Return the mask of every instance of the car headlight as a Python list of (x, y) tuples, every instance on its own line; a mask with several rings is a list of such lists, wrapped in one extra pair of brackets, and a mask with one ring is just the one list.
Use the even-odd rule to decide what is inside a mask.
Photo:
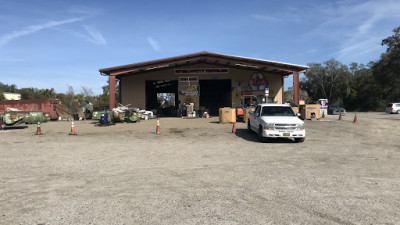
[(297, 124), (296, 126), (296, 130), (304, 130), (305, 128), (304, 129), (304, 124)]
[(264, 125), (264, 128), (265, 130), (274, 129), (274, 124), (272, 123), (268, 123)]

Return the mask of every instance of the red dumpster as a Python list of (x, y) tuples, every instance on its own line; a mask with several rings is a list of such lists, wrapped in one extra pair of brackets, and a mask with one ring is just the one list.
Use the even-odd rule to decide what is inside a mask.
[(59, 116), (57, 108), (58, 103), (56, 99), (46, 98), (48, 99), (38, 99), (16, 100), (12, 100), (0, 101), (0, 112), (8, 111), (7, 110), (7, 108), (15, 108), (22, 111), (43, 111), (43, 113), (45, 113), (49, 114), (50, 119), (53, 120), (57, 120)]

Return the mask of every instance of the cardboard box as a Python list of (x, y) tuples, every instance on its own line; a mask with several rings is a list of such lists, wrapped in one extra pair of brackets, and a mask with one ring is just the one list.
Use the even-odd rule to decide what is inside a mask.
[(308, 104), (304, 105), (300, 105), (300, 107), (299, 109), (301, 114), (300, 118), (303, 119), (308, 119), (313, 120), (320, 119), (320, 105), (318, 104)]
[(299, 111), (299, 107), (291, 107), (295, 114), (297, 114)]
[(227, 108), (220, 108), (219, 111), (219, 119), (220, 123), (231, 123), (236, 122), (236, 112), (234, 108), (229, 108), (225, 107)]

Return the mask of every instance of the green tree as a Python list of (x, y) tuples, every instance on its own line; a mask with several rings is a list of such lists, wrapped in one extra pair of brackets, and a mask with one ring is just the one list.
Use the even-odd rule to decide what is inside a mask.
[(20, 88), (18, 92), (21, 94), (21, 98), (24, 99), (37, 99), (42, 98), (42, 96), (39, 92), (39, 89), (35, 88), (22, 88), (21, 90)]
[[(103, 86), (102, 87), (103, 93), (101, 94), (96, 97), (94, 102), (94, 106), (108, 106), (109, 102), (109, 81), (107, 81), (107, 85)], [(115, 99), (116, 99), (115, 103), (115, 107), (117, 107), (119, 104), (120, 97), (119, 93), (120, 83), (117, 79), (116, 83), (115, 94)]]
[(349, 84), (349, 89), (350, 91), (348, 96), (344, 100), (345, 105), (346, 109), (360, 111), (375, 110), (376, 103), (377, 99), (373, 96), (376, 90), (376, 86), (372, 75), (372, 71), (370, 68), (373, 64), (373, 62), (369, 63), (367, 66), (353, 62), (350, 65), (350, 70), (352, 74)]
[(75, 100), (77, 101), (81, 104), (85, 99), (85, 98), (83, 94), (76, 94), (74, 97)]
[[(285, 91), (284, 94), (284, 98), (285, 102), (289, 102), (291, 105), (295, 105), (294, 102), (294, 91), (292, 87)], [(310, 103), (310, 97), (309, 99), (307, 91), (300, 89), (299, 92), (299, 98), (300, 100), (304, 100), (306, 103)]]
[(373, 74), (374, 79), (378, 87), (377, 94), (379, 99), (379, 103), (378, 107), (383, 109), (387, 102), (396, 102), (400, 101), (400, 36), (400, 26), (393, 30), (394, 34), (390, 36), (383, 40), (381, 44), (384, 46), (387, 45), (387, 51), (382, 54), (378, 62), (376, 62), (372, 68)]
[(300, 83), (300, 88), (307, 91), (309, 98), (310, 96), (311, 101), (316, 102), (318, 99), (323, 98), (328, 99), (329, 102), (342, 102), (350, 93), (349, 85), (351, 76), (351, 74), (347, 66), (338, 61), (332, 59), (327, 61), (322, 64), (318, 63), (313, 63), (307, 64), (310, 68), (303, 78)]
[(54, 90), (54, 88), (50, 88), (52, 89), (41, 89), (39, 90), (39, 94), (44, 98), (55, 98), (56, 94)]
[(85, 86), (81, 86), (81, 91), (82, 89), (81, 93), (83, 96), (85, 101), (87, 101), (93, 103), (95, 101), (95, 97), (93, 92), (91, 88)]

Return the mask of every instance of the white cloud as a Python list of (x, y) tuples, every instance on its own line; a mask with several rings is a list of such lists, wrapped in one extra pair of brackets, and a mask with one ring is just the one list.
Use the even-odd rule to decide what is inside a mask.
[(151, 37), (148, 37), (147, 40), (148, 42), (155, 51), (160, 52), (161, 50), (159, 43)]
[(80, 18), (74, 18), (66, 20), (56, 21), (52, 21), (42, 24), (29, 26), (17, 31), (14, 31), (8, 34), (6, 34), (0, 37), (0, 47), (3, 46), (14, 39), (32, 34), (41, 30), (55, 27), (60, 26), (66, 24), (72, 23), (83, 20), (84, 18), (82, 17), (78, 17)]
[[(387, 30), (386, 24), (390, 21), (395, 21), (400, 9), (400, 5), (397, 0), (385, 0), (377, 1), (371, 0), (369, 1), (342, 1), (334, 3), (328, 3), (313, 9), (314, 12), (320, 12), (319, 16), (321, 19), (317, 21), (315, 28), (308, 33), (302, 38), (309, 39), (315, 39), (321, 36), (324, 41), (332, 46), (336, 46), (336, 50), (332, 57), (336, 57), (340, 60), (351, 59), (355, 61), (359, 58), (365, 57), (366, 54), (377, 53), (382, 50), (380, 43), (383, 38), (390, 34), (391, 30)], [(308, 18), (312, 19), (313, 17)]]
[(89, 35), (88, 41), (93, 43), (96, 44), (105, 45), (107, 44), (105, 39), (104, 38), (101, 32), (94, 27), (86, 25), (84, 27), (88, 33)]
[(107, 45), (107, 43), (101, 32), (94, 27), (93, 26), (85, 25), (82, 27), (85, 29), (86, 33), (82, 32), (77, 32), (79, 31), (66, 29), (57, 28), (57, 30), (64, 32), (70, 35), (74, 36), (83, 40), (94, 44), (103, 45)]
[(342, 45), (340, 50), (333, 55), (335, 55), (339, 58), (342, 59), (346, 59), (363, 56), (364, 55), (374, 51), (384, 48), (380, 45), (379, 45), (381, 38), (379, 37), (373, 37), (357, 43), (349, 44)]
[(254, 15), (250, 15), (254, 18), (258, 20), (260, 20), (268, 22), (277, 22), (282, 21), (281, 19), (276, 17), (266, 15), (252, 14)]
[(0, 55), (0, 62), (23, 62), (27, 60), (13, 58), (5, 57), (1, 57)]

